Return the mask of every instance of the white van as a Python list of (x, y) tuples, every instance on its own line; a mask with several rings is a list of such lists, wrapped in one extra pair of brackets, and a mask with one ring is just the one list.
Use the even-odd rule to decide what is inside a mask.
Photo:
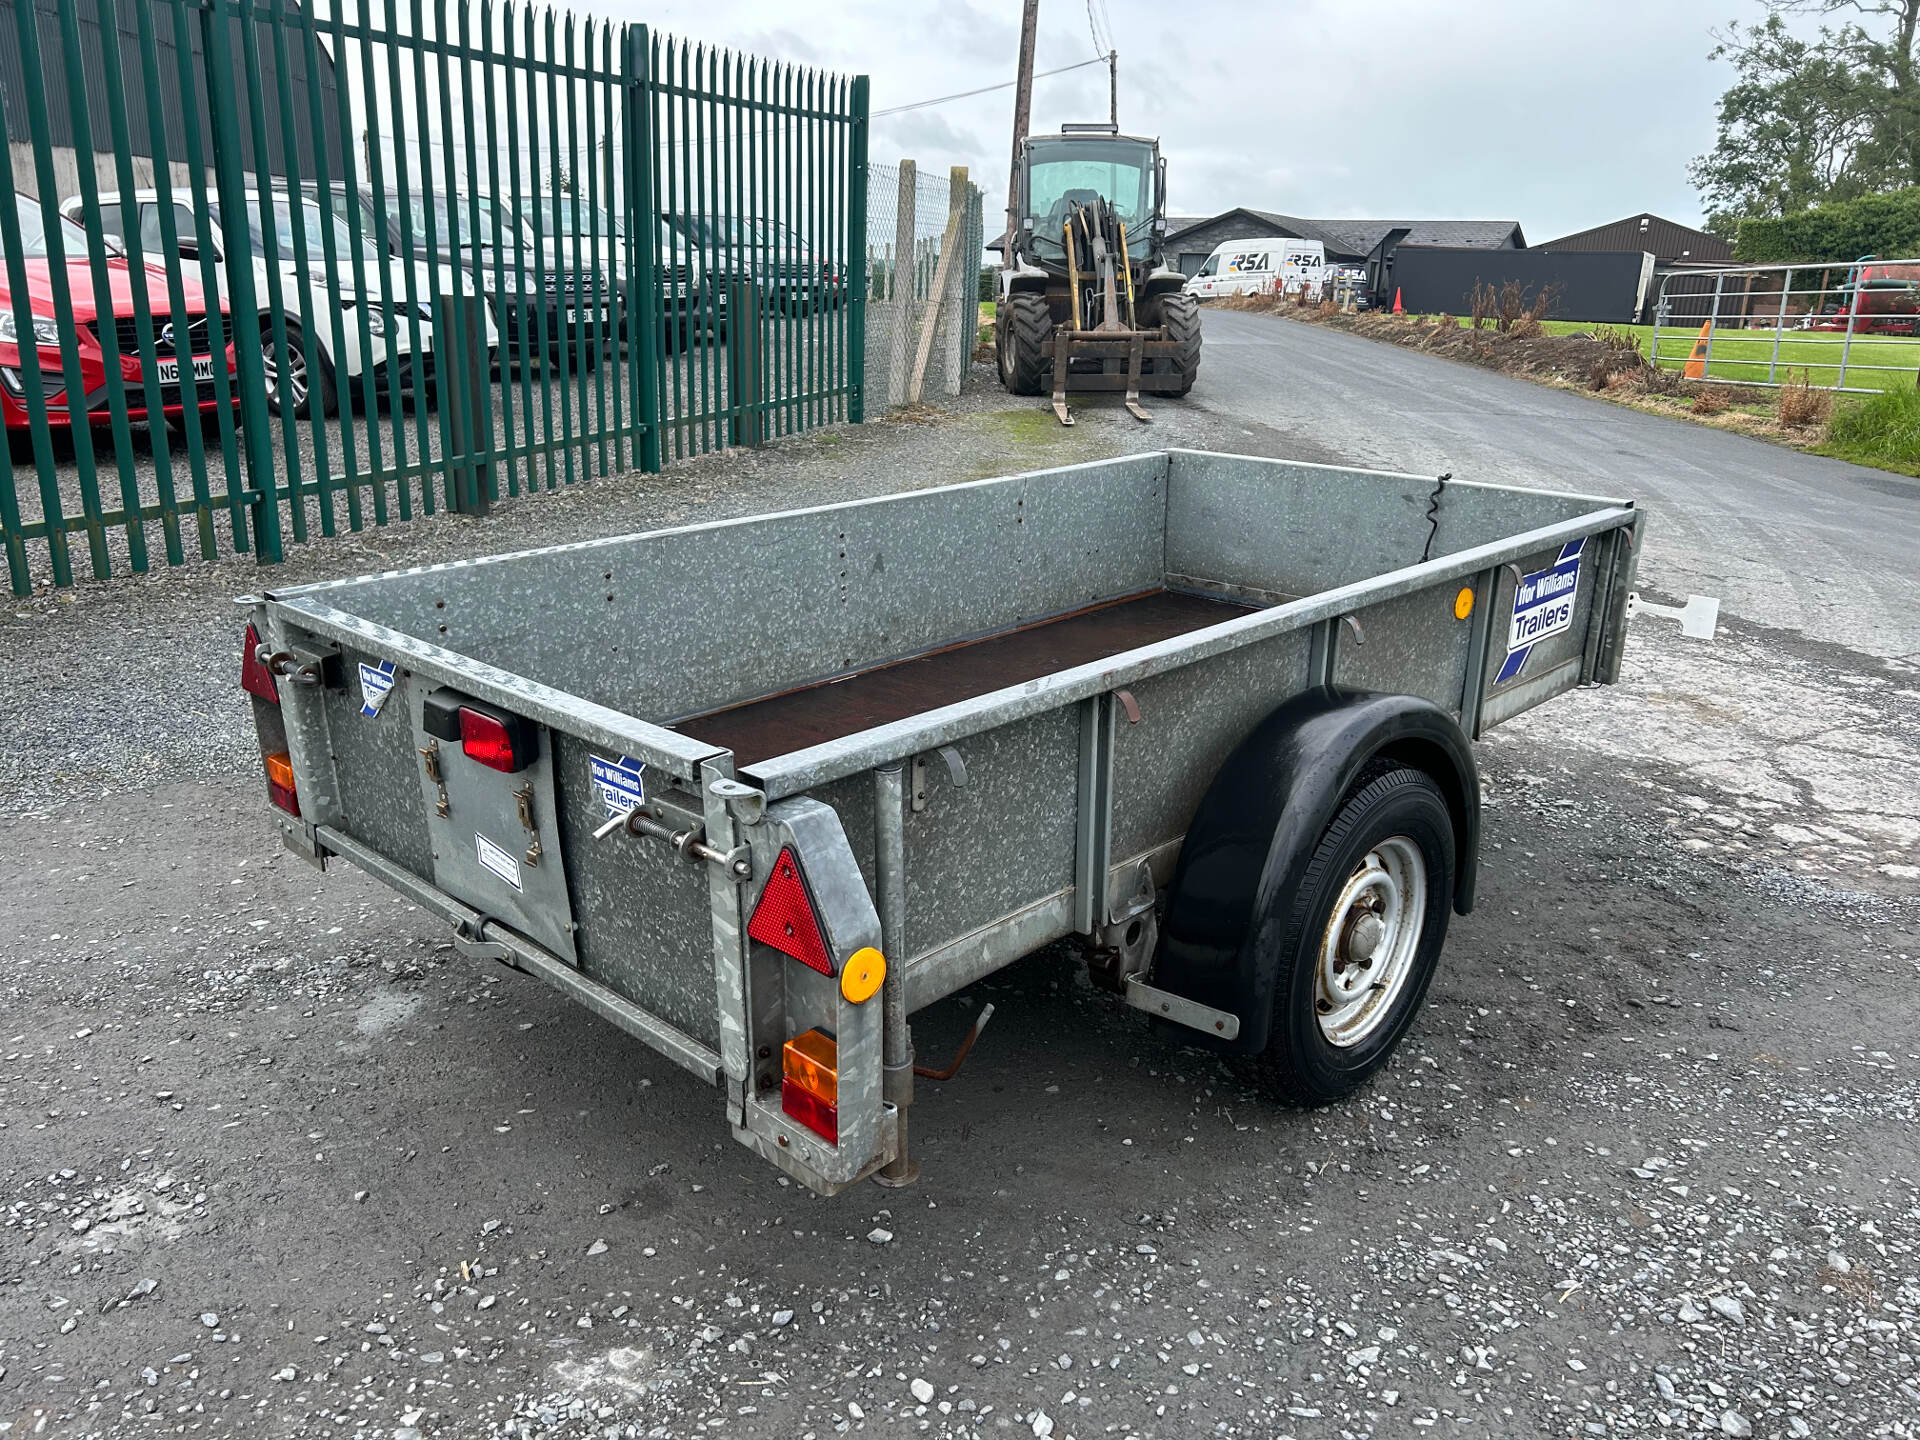
[(1185, 286), (1186, 293), (1202, 298), (1248, 293), (1296, 293), (1304, 289), (1310, 294), (1320, 293), (1326, 273), (1324, 246), (1321, 241), (1283, 238), (1227, 241), (1218, 247)]

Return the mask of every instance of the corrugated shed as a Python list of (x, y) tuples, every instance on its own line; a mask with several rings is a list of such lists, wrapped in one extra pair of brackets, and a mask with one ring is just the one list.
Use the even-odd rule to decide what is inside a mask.
[[(117, 45), (128, 141), (134, 155), (153, 155), (152, 112), (157, 108), (170, 161), (185, 160), (188, 105), (183, 104), (174, 10), (145, 0), (0, 0), (0, 105), (10, 142), (29, 140), (30, 104), (37, 91), (26, 72), (19, 32), (19, 7), (31, 4), (40, 59), (37, 93), (44, 96), (51, 145), (75, 150), (83, 125), (95, 153), (111, 153), (114, 121), (109, 105), (103, 20), (111, 24)], [(288, 138), (280, 124), (280, 83), (272, 59), (274, 26), (264, 19), (253, 22), (261, 63), (255, 72), (246, 67), (241, 22), (227, 18), (234, 73), (224, 82), (241, 101), (243, 164), (252, 172), (285, 175)], [(330, 140), (338, 135), (340, 99), (334, 70), (324, 48), (318, 46), (318, 76), (310, 76), (302, 31), (284, 20), (288, 92), (296, 122), (291, 128), (291, 149), (301, 175), (312, 174), (313, 144), (309, 121), (309, 86), (317, 81)], [(195, 82), (191, 107), (204, 153), (210, 160), (212, 140), (207, 101), (209, 83), (198, 6), (188, 9), (187, 40)], [(147, 10), (158, 63), (158, 75), (149, 84), (142, 63), (138, 8)], [(76, 96), (69, 82), (68, 51), (60, 15), (62, 4), (68, 9), (85, 93)], [(257, 99), (267, 135), (265, 165), (258, 164), (245, 103), (250, 93)], [(297, 0), (281, 0), (281, 16), (298, 16)]]
[(1706, 232), (1646, 212), (1548, 241), (1536, 247), (1543, 250), (1580, 251), (1644, 251), (1654, 254), (1657, 264), (1668, 265), (1684, 261), (1691, 264), (1733, 264), (1732, 245)]

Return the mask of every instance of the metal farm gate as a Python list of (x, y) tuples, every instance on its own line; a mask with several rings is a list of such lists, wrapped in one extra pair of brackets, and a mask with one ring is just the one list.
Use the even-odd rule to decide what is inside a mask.
[(1797, 384), (1859, 394), (1920, 384), (1920, 260), (1868, 256), (1851, 263), (1714, 267), (1671, 271), (1661, 275), (1648, 351), (1649, 362), (1703, 383), (1763, 387)]
[(4, 0), (0, 7), (0, 260), (0, 406), (10, 442), (0, 454), (0, 530), (13, 592), (231, 552), (278, 562), (287, 543), (446, 510), (484, 514), (493, 500), (863, 416), (867, 83), (508, 0)]

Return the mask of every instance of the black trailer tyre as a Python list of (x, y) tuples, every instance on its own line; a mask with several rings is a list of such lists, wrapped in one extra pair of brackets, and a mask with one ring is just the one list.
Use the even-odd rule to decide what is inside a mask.
[(1383, 1065), (1418, 1013), (1445, 940), (1454, 885), (1455, 843), (1447, 802), (1437, 784), (1422, 771), (1383, 765), (1366, 772), (1329, 824), (1295, 892), (1276, 901), (1290, 910), (1255, 922), (1280, 939), (1271, 1033), (1266, 1058), (1281, 1088), (1303, 1104), (1325, 1103), (1352, 1090)]
[(997, 347), (1000, 376), (1004, 388), (1016, 395), (1039, 395), (1047, 392), (1049, 344), (1053, 329), (1053, 321), (1044, 296), (1027, 293), (1014, 293), (1004, 299), (996, 314)]
[(1201, 319), (1197, 298), (1183, 293), (1174, 293), (1163, 297), (1161, 304), (1161, 322), (1179, 348), (1172, 362), (1180, 377), (1179, 386), (1170, 393), (1185, 396), (1194, 384), (1201, 355)]

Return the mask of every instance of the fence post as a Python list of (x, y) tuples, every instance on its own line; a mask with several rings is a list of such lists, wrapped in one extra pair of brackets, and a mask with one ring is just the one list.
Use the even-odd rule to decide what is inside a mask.
[(866, 270), (870, 84), (868, 76), (858, 75), (852, 80), (849, 160), (846, 297), (850, 307), (848, 317), (848, 418), (851, 423), (862, 423), (865, 418), (866, 316), (868, 282)]
[(924, 380), (948, 288), (954, 252), (958, 246), (962, 212), (951, 209), (940, 243), (939, 254), (928, 289), (929, 306), (920, 328), (918, 344), (905, 398), (907, 404), (919, 404), (922, 395)]
[(492, 462), (482, 456), (492, 454), (491, 433), (484, 414), (488, 375), (486, 352), (484, 301), (480, 294), (441, 293), (434, 295), (435, 373), (440, 406), (445, 411), (448, 434), (443, 458), (449, 471), (451, 509), (456, 513), (483, 516), (489, 514), (494, 481)]
[(248, 487), (253, 494), (251, 530), (259, 563), (279, 563), (283, 554), (264, 375), (264, 357), (247, 222), (246, 177), (240, 127), (230, 78), (235, 74), (227, 30), (230, 12), (222, 6), (200, 11), (209, 80), (209, 112), (216, 186), (221, 203), (223, 256), (227, 271), (231, 334), (239, 373), (242, 428)]
[(902, 402), (906, 391), (909, 346), (918, 310), (918, 259), (915, 239), (917, 187), (917, 165), (912, 159), (901, 159), (898, 170), (894, 260), (888, 280), (892, 298), (889, 333), (889, 369), (884, 409)]
[(980, 186), (969, 186), (968, 257), (965, 310), (968, 316), (966, 360), (962, 367), (963, 375), (972, 362), (973, 347), (977, 344), (980, 328), (980, 283), (984, 245), (984, 196)]
[[(963, 289), (970, 267), (964, 262), (953, 266), (949, 274), (948, 295), (941, 297), (942, 306), (949, 311), (950, 334), (946, 357), (944, 393), (951, 397), (959, 393), (964, 372), (964, 357), (971, 352), (974, 331), (966, 328), (965, 317), (970, 311)], [(969, 238), (970, 226), (968, 169), (964, 166), (950, 167), (950, 216), (955, 220), (956, 246), (964, 253)]]
[[(623, 94), (627, 113), (625, 167), (625, 183), (637, 273), (634, 295), (628, 306), (632, 321), (631, 339), (637, 341), (636, 388), (639, 399), (638, 416), (641, 427), (641, 469), (657, 473), (662, 467), (659, 371), (661, 346), (661, 325), (658, 309), (660, 267), (654, 251), (659, 238), (656, 149), (653, 136), (650, 26), (641, 23), (626, 29)], [(698, 289), (689, 279), (687, 302), (690, 326), (700, 324)], [(702, 275), (702, 284), (710, 284), (710, 276)]]
[(1653, 315), (1653, 331), (1650, 344), (1651, 367), (1657, 371), (1660, 367), (1662, 330), (1663, 322), (1668, 317), (1669, 287), (1673, 276), (1669, 273), (1661, 278)]
[(727, 410), (731, 413), (727, 444), (757, 448), (765, 443), (767, 413), (764, 405), (767, 389), (761, 329), (768, 312), (768, 301), (762, 286), (751, 277), (732, 278), (726, 286), (728, 322), (725, 346), (726, 356)]

